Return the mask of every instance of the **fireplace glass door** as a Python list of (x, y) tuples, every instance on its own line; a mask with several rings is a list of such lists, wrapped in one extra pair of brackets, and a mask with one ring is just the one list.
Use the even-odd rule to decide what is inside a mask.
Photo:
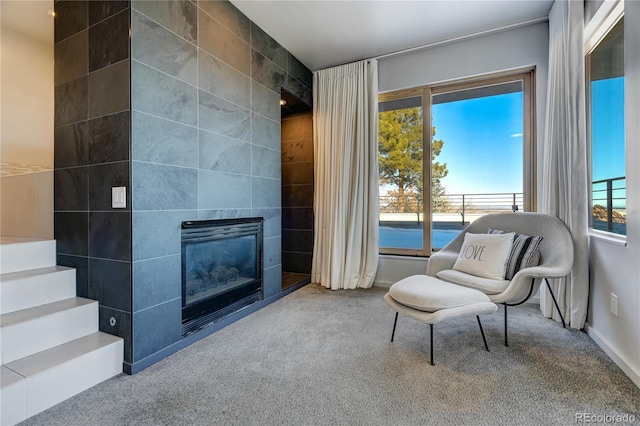
[(182, 309), (183, 335), (216, 321), (262, 298), (262, 218), (183, 222), (182, 227)]

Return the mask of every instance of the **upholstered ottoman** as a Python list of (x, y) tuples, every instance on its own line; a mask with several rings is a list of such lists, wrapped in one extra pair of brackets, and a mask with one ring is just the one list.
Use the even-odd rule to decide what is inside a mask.
[(401, 280), (391, 286), (384, 299), (396, 312), (391, 339), (392, 343), (399, 313), (430, 325), (430, 361), (433, 366), (433, 324), (451, 318), (472, 315), (476, 316), (486, 350), (489, 351), (480, 320), (479, 315), (497, 312), (497, 305), (490, 301), (487, 295), (477, 290), (442, 281), (434, 277), (423, 275), (414, 275)]

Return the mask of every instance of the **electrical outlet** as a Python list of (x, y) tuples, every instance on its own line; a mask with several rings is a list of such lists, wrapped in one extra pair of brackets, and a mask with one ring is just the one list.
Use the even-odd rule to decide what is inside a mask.
[(613, 293), (611, 293), (610, 296), (610, 311), (611, 311), (613, 315), (618, 316), (618, 296)]

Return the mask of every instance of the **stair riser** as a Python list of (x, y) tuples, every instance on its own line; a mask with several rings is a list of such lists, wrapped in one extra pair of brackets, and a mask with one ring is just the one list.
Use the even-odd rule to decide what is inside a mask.
[(0, 244), (0, 359), (2, 366), (2, 386), (0, 390), (0, 422), (2, 426), (16, 424), (122, 372), (124, 345), (121, 338), (98, 332), (99, 314), (98, 302), (76, 297), (76, 270), (56, 266), (56, 242), (52, 240), (8, 244)]
[(2, 346), (2, 363), (6, 364), (13, 361), (90, 334), (98, 331), (98, 303), (96, 302), (31, 320), (13, 325), (5, 326), (0, 329)]
[(52, 266), (56, 265), (56, 243), (54, 239), (47, 241), (43, 241), (9, 244), (4, 244), (0, 245), (0, 273), (4, 274), (9, 273)]
[(26, 380), (22, 379), (7, 386), (3, 386), (1, 390), (1, 397), (0, 424), (3, 426), (7, 426), (14, 425), (22, 421), (26, 418)]
[(2, 282), (0, 305), (0, 313), (7, 313), (29, 308), (70, 298), (75, 297), (76, 293), (76, 275), (75, 270), (69, 269), (48, 274), (44, 274), (22, 279), (9, 280)]
[(122, 372), (123, 341), (121, 340), (92, 352), (27, 379), (26, 408), (26, 416), (30, 417), (59, 403), (97, 384)]

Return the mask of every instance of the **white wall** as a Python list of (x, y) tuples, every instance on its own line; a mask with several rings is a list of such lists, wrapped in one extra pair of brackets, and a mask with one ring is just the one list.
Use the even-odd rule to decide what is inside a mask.
[[(53, 7), (51, 2), (2, 2), (0, 21), (0, 159), (1, 165), (0, 192), (0, 235), (53, 239), (53, 173), (54, 93), (53, 20), (46, 15), (46, 10)], [(41, 25), (47, 28), (36, 28), (34, 33), (50, 32), (50, 40), (44, 40), (33, 35), (33, 25)]]
[(53, 238), (54, 221), (53, 216), (54, 195), (53, 186), (53, 171), (35, 172), (9, 176), (3, 176), (0, 180), (0, 236), (18, 237), (44, 239), (48, 240)]
[(427, 266), (427, 258), (421, 257), (400, 256), (386, 255), (379, 255), (379, 262), (375, 279), (374, 286), (379, 287), (389, 287), (396, 282), (407, 276), (425, 274)]
[[(542, 159), (542, 139), (545, 115), (548, 57), (548, 22), (543, 22), (523, 27), (456, 42), (449, 43), (379, 60), (379, 92), (385, 92), (409, 88), (530, 66), (536, 66), (537, 158)], [(409, 263), (404, 257), (381, 256), (375, 282), (376, 286), (387, 286), (396, 281), (412, 274), (419, 268), (426, 271), (426, 260)], [(541, 183), (542, 167), (538, 162), (537, 177), (539, 188)]]
[[(591, 287), (587, 330), (589, 334), (640, 388), (640, 184), (640, 119), (640, 101), (638, 95), (640, 90), (640, 2), (629, 1), (625, 3), (625, 94), (626, 150), (627, 216), (627, 247), (591, 237), (590, 250)], [(619, 314), (616, 318), (609, 310), (610, 293), (618, 295)]]
[(35, 165), (53, 168), (53, 45), (25, 35), (3, 25), (1, 35), (2, 66), (1, 73), (2, 95), (1, 93), (2, 111), (1, 148), (2, 162)]
[(604, 1), (605, 0), (585, 0), (584, 3), (584, 8), (585, 24), (589, 22), (594, 16), (597, 11), (602, 5)]

